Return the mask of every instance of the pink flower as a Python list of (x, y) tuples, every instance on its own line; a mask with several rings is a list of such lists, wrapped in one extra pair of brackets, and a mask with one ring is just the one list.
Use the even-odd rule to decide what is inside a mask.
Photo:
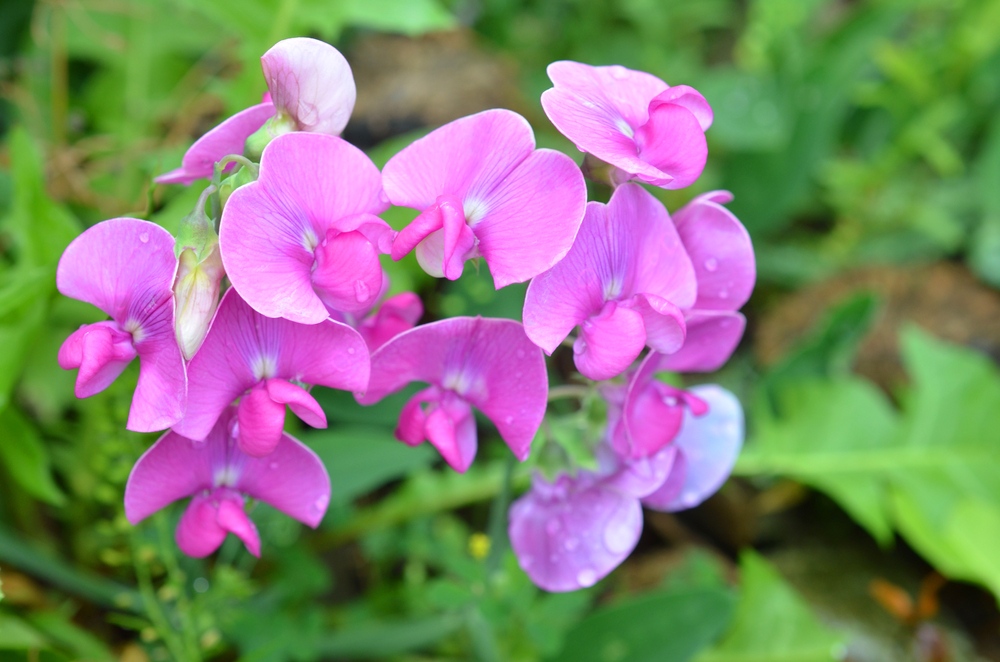
[(302, 325), (283, 319), (267, 318), (254, 311), (233, 289), (224, 295), (210, 330), (201, 348), (189, 365), (189, 399), (185, 417), (173, 427), (176, 433), (191, 439), (204, 439), (210, 433), (218, 418), (236, 398), (241, 398), (236, 409), (239, 423), (238, 443), (242, 452), (257, 457), (271, 453), (280, 441), (284, 422), (286, 403), (301, 420), (314, 427), (326, 427), (326, 417), (320, 406), (302, 385), (320, 385), (354, 391), (364, 389), (369, 379), (369, 356), (362, 337), (347, 325), (330, 320), (316, 325)]
[(371, 381), (366, 392), (356, 395), (360, 404), (371, 404), (415, 381), (425, 382), (431, 386), (414, 395), (404, 407), (396, 433), (397, 438), (413, 446), (428, 439), (454, 469), (463, 473), (473, 461), (478, 443), (472, 406), (478, 407), (496, 426), (501, 436), (519, 460), (527, 458), (532, 440), (541, 423), (547, 405), (548, 383), (543, 354), (526, 337), (520, 324), (511, 320), (457, 317), (416, 327), (397, 336), (373, 353)]
[(608, 379), (622, 373), (647, 344), (656, 351), (670, 353), (679, 350), (685, 339), (684, 310), (695, 304), (697, 283), (691, 262), (663, 205), (637, 184), (618, 186), (607, 205), (591, 202), (575, 243), (565, 258), (550, 270), (535, 278), (528, 287), (524, 308), (524, 325), (527, 336), (550, 355), (578, 324), (582, 331), (574, 344), (575, 362), (581, 373), (592, 379)]
[(370, 159), (355, 147), (338, 138), (321, 134), (291, 133), (276, 138), (264, 151), (258, 180), (235, 190), (224, 207), (220, 227), (220, 245), (224, 267), (235, 289), (255, 310), (268, 317), (281, 317), (304, 324), (319, 324), (330, 317), (330, 309), (351, 314), (369, 310), (383, 288), (383, 272), (377, 256), (389, 252), (394, 232), (376, 215), (389, 207), (382, 191), (380, 173)]
[(707, 158), (707, 145), (704, 133), (711, 125), (713, 116), (710, 106), (701, 94), (687, 86), (671, 87), (653, 75), (616, 66), (597, 67), (570, 61), (560, 61), (548, 65), (547, 72), (555, 87), (543, 93), (541, 100), (544, 110), (557, 129), (579, 148), (618, 169), (613, 183), (621, 183), (631, 178), (663, 188), (674, 189), (686, 187), (700, 176)]
[(414, 327), (424, 312), (423, 305), (418, 295), (412, 292), (402, 292), (384, 300), (378, 308), (360, 321), (355, 327), (363, 337), (370, 351), (374, 351), (396, 336)]
[(62, 369), (79, 368), (75, 391), (78, 398), (88, 397), (106, 389), (137, 355), (140, 361), (140, 375), (129, 413), (127, 429), (141, 432), (162, 430), (176, 423), (183, 416), (186, 388), (185, 366), (174, 333), (174, 302), (172, 285), (177, 267), (173, 237), (161, 227), (146, 221), (129, 218), (117, 218), (102, 222), (85, 231), (68, 246), (59, 262), (56, 278), (59, 291), (66, 296), (91, 303), (110, 316), (111, 320), (83, 326), (67, 338), (60, 349), (58, 359)]
[(203, 557), (217, 550), (229, 532), (235, 534), (255, 557), (260, 555), (260, 539), (256, 528), (245, 511), (245, 495), (266, 503), (315, 529), (326, 511), (330, 496), (330, 481), (324, 465), (311, 450), (289, 435), (282, 434), (272, 453), (267, 458), (256, 458), (244, 454), (237, 445), (238, 428), (236, 408), (230, 407), (225, 410), (204, 441), (193, 441), (174, 432), (167, 432), (140, 458), (131, 472), (125, 489), (125, 514), (130, 523), (135, 524), (180, 498), (193, 497), (179, 523), (176, 532), (177, 545), (188, 556)]
[(355, 103), (356, 91), (350, 66), (339, 51), (329, 44), (309, 38), (293, 38), (280, 41), (262, 56), (261, 61), (269, 92), (263, 103), (251, 107), (229, 118), (196, 141), (183, 157), (182, 167), (155, 178), (158, 183), (190, 183), (198, 179), (212, 177), (215, 163), (230, 154), (243, 154), (247, 140), (268, 123), (267, 139), (290, 131), (303, 131), (339, 135), (345, 127)]
[(383, 174), (386, 193), (393, 204), (418, 209), (422, 213), (399, 233), (392, 246), (392, 258), (398, 260), (416, 248), (418, 261), (429, 274), (454, 280), (460, 277), (465, 261), (482, 255), (498, 289), (515, 282), (523, 282), (553, 266), (569, 251), (581, 223), (586, 201), (586, 187), (581, 173), (569, 157), (549, 149), (536, 149), (532, 129), (520, 115), (507, 110), (488, 110), (447, 124), (403, 149), (386, 164)]

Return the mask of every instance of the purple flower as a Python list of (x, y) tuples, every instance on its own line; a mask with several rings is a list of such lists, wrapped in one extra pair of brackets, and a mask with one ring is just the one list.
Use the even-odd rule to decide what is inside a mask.
[(509, 513), (509, 536), (520, 565), (536, 585), (550, 591), (568, 591), (592, 585), (616, 568), (633, 551), (642, 531), (641, 504), (658, 510), (677, 511), (698, 505), (718, 489), (732, 470), (743, 439), (742, 409), (734, 396), (715, 385), (694, 387), (690, 395), (707, 406), (700, 416), (685, 408), (680, 431), (672, 442), (647, 457), (630, 458), (619, 455), (610, 444), (598, 448), (599, 469), (595, 472), (581, 471), (574, 476), (563, 474), (552, 483), (536, 474), (529, 492), (513, 503)]
[(535, 278), (528, 287), (523, 312), (525, 331), (532, 340), (550, 355), (578, 324), (582, 331), (574, 344), (575, 362), (581, 373), (592, 379), (608, 379), (622, 373), (646, 345), (664, 354), (678, 351), (685, 339), (684, 309), (690, 308), (696, 301), (695, 271), (664, 206), (637, 184), (618, 186), (607, 205), (590, 202), (576, 242), (566, 257), (552, 269)]
[(707, 144), (703, 133), (711, 126), (713, 115), (710, 106), (701, 94), (687, 86), (671, 87), (653, 75), (616, 66), (596, 67), (571, 61), (560, 61), (548, 65), (547, 72), (555, 87), (543, 93), (541, 100), (544, 110), (557, 129), (583, 150), (619, 170), (611, 177), (616, 184), (632, 178), (663, 188), (674, 189), (686, 187), (700, 176), (707, 158)]
[(58, 359), (62, 369), (79, 368), (75, 390), (77, 397), (88, 397), (106, 389), (137, 355), (140, 361), (140, 375), (129, 413), (127, 429), (140, 432), (162, 430), (176, 423), (183, 416), (186, 388), (185, 366), (174, 332), (174, 301), (172, 285), (177, 267), (173, 237), (161, 227), (146, 221), (129, 218), (117, 218), (102, 222), (85, 231), (68, 246), (59, 262), (56, 278), (59, 291), (66, 296), (93, 304), (110, 316), (111, 320), (83, 326), (68, 337), (60, 349)]
[(580, 226), (586, 202), (586, 187), (581, 173), (569, 157), (549, 149), (536, 149), (532, 129), (523, 117), (509, 110), (488, 110), (449, 123), (403, 149), (386, 164), (383, 174), (385, 190), (392, 204), (418, 209), (422, 213), (395, 238), (391, 255), (396, 261), (416, 248), (418, 262), (430, 275), (456, 280), (461, 275), (465, 261), (482, 255), (498, 288), (527, 280), (556, 264), (570, 248)]
[(326, 427), (325, 412), (303, 386), (316, 384), (353, 391), (361, 390), (367, 385), (369, 376), (369, 355), (363, 339), (355, 330), (344, 324), (330, 320), (314, 325), (302, 325), (283, 319), (266, 318), (255, 311), (231, 289), (223, 297), (210, 330), (201, 348), (188, 366), (189, 384), (188, 406), (184, 418), (174, 426), (175, 432), (191, 439), (204, 439), (210, 433), (218, 418), (236, 398), (241, 398), (236, 409), (239, 423), (238, 443), (241, 451), (253, 456), (263, 456), (272, 452), (281, 439), (286, 405), (304, 422), (314, 427)]
[(220, 246), (225, 269), (234, 287), (252, 307), (266, 317), (282, 317), (299, 323), (316, 324), (327, 320), (331, 310), (352, 314), (369, 310), (383, 288), (383, 272), (377, 257), (389, 252), (394, 232), (376, 215), (389, 207), (382, 191), (380, 173), (370, 159), (355, 147), (338, 138), (321, 134), (291, 133), (276, 138), (263, 152), (258, 180), (235, 190), (223, 210), (220, 231)]
[(160, 183), (190, 183), (198, 179), (212, 177), (215, 163), (230, 154), (244, 154), (246, 140), (270, 121), (269, 138), (290, 131), (302, 131), (338, 135), (344, 128), (354, 106), (356, 91), (350, 67), (340, 52), (328, 44), (310, 38), (293, 38), (280, 41), (262, 56), (261, 61), (269, 92), (262, 103), (251, 107), (232, 116), (197, 140), (183, 157), (182, 167), (159, 176), (154, 180)]
[(525, 460), (530, 450), (530, 444), (543, 418), (547, 403), (548, 383), (544, 359), (540, 350), (528, 340), (520, 324), (511, 320), (458, 317), (416, 327), (397, 336), (373, 353), (371, 379), (367, 391), (356, 396), (361, 404), (371, 404), (415, 381), (431, 385), (413, 396), (402, 411), (395, 436), (412, 446), (429, 440), (455, 470), (463, 472), (470, 466), (477, 449), (477, 436), (472, 406), (478, 407), (496, 426), (501, 436), (518, 459)]
[(260, 539), (256, 528), (245, 512), (244, 496), (257, 499), (314, 528), (318, 525), (326, 511), (330, 496), (330, 482), (326, 469), (315, 453), (289, 435), (282, 434), (272, 453), (265, 458), (255, 458), (242, 453), (236, 441), (238, 425), (236, 407), (228, 407), (203, 441), (193, 441), (174, 432), (167, 432), (138, 460), (129, 477), (125, 492), (125, 511), (127, 519), (134, 525), (178, 499), (193, 497), (176, 529), (176, 541), (184, 553), (194, 557), (204, 557), (217, 550), (229, 532), (239, 537), (253, 555), (260, 556)]

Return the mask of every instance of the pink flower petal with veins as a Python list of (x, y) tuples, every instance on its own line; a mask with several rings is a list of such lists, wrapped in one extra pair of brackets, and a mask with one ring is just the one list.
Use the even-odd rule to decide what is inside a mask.
[(279, 41), (261, 57), (261, 63), (270, 94), (278, 113), (286, 115), (294, 121), (297, 130), (334, 135), (340, 135), (347, 123), (356, 101), (356, 89), (350, 66), (341, 53), (331, 45), (311, 38), (299, 37)]
[[(336, 137), (309, 133), (290, 133), (275, 138), (263, 151), (259, 179), (236, 190), (225, 205), (220, 226), (220, 249), (225, 269), (235, 288), (254, 309), (268, 317), (282, 317), (305, 324), (318, 324), (330, 316), (320, 293), (339, 301), (342, 289), (324, 290), (331, 283), (361, 282), (370, 290), (368, 297), (376, 296), (369, 260), (353, 261), (336, 274), (336, 264), (325, 268), (318, 283), (313, 279), (317, 248), (322, 240), (333, 241), (342, 233), (360, 232), (379, 254), (388, 250), (388, 225), (374, 216), (388, 208), (381, 186), (381, 176), (372, 161), (358, 149)], [(355, 297), (361, 305), (364, 297), (359, 288)], [(381, 234), (373, 230), (381, 226)]]
[[(525, 460), (530, 450), (530, 444), (541, 423), (547, 404), (548, 383), (543, 354), (527, 338), (520, 324), (511, 320), (458, 317), (416, 327), (393, 338), (372, 354), (372, 378), (366, 392), (357, 394), (360, 404), (371, 404), (415, 381), (438, 386), (439, 392), (423, 392), (413, 398), (421, 403), (440, 403), (453, 395), (478, 408), (496, 425), (501, 436), (518, 459)], [(401, 423), (401, 430), (412, 430), (417, 423), (427, 424), (410, 404)], [(455, 439), (461, 448), (469, 448), (468, 439), (461, 435)], [(408, 443), (414, 443), (411, 433), (403, 435)], [(457, 405), (445, 404), (453, 413)]]

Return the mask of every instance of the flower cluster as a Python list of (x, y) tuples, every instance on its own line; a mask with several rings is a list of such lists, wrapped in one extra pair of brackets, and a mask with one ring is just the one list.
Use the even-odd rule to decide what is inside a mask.
[[(682, 391), (656, 379), (657, 371), (714, 371), (730, 356), (744, 331), (740, 309), (754, 285), (754, 253), (744, 228), (724, 207), (727, 192), (706, 193), (672, 216), (640, 183), (676, 189), (695, 181), (705, 165), (711, 110), (701, 94), (628, 69), (558, 62), (548, 68), (555, 87), (541, 99), (552, 122), (587, 154), (582, 170), (568, 155), (536, 147), (532, 128), (519, 114), (498, 108), (456, 120), (411, 143), (379, 170), (363, 152), (339, 137), (354, 107), (355, 87), (348, 63), (333, 47), (309, 38), (283, 40), (261, 58), (268, 89), (263, 101), (229, 118), (193, 143), (179, 168), (158, 178), (161, 184), (211, 180), (176, 238), (154, 223), (132, 218), (110, 219), (84, 232), (65, 250), (56, 278), (61, 293), (94, 304), (111, 318), (75, 331), (58, 352), (62, 368), (78, 368), (76, 395), (85, 398), (106, 388), (138, 356), (139, 376), (126, 427), (141, 432), (168, 430), (137, 462), (126, 486), (125, 515), (134, 524), (176, 500), (192, 497), (175, 533), (180, 549), (193, 556), (211, 555), (231, 532), (259, 556), (261, 539), (247, 512), (246, 497), (265, 502), (310, 526), (319, 525), (332, 489), (324, 465), (310, 449), (284, 432), (286, 408), (311, 427), (326, 427), (326, 415), (309, 390), (315, 385), (351, 391), (361, 404), (371, 404), (415, 381), (426, 385), (403, 406), (395, 435), (407, 445), (429, 441), (454, 470), (467, 471), (478, 449), (475, 408), (490, 420), (517, 460), (527, 460), (545, 416), (550, 393), (545, 359), (579, 327), (572, 345), (577, 369), (609, 404), (606, 429), (595, 449), (596, 469), (573, 466), (567, 453), (556, 475), (536, 473), (531, 490), (510, 509), (510, 539), (522, 567), (537, 584), (554, 592), (591, 585), (621, 562), (635, 545), (642, 524), (641, 505), (668, 510), (691, 507), (715, 491), (728, 474), (742, 441), (742, 413), (736, 398), (713, 385)], [(513, 320), (459, 317), (418, 325), (424, 309), (416, 293), (393, 294), (381, 262), (413, 253), (428, 275), (458, 280), (468, 260), (483, 260), (497, 288), (529, 281), (522, 324)], [(397, 233), (380, 216), (392, 206), (413, 208), (417, 217)], [(607, 203), (588, 202), (584, 173), (615, 188)]]

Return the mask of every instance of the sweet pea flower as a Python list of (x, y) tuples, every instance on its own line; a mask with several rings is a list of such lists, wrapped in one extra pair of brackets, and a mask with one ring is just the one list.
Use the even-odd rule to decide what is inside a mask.
[(223, 263), (234, 288), (257, 311), (266, 317), (281, 317), (304, 324), (317, 324), (329, 319), (331, 310), (350, 314), (367, 312), (383, 289), (383, 271), (377, 257), (390, 250), (394, 234), (388, 224), (376, 216), (390, 206), (383, 195), (379, 170), (364, 153), (336, 136), (294, 132), (277, 137), (263, 152), (258, 180), (235, 190), (224, 207), (220, 225), (220, 245)]
[(735, 397), (715, 385), (695, 387), (690, 395), (704, 403), (707, 410), (698, 415), (686, 408), (679, 435), (669, 444), (647, 457), (632, 458), (620, 456), (610, 444), (598, 448), (598, 471), (579, 471), (575, 475), (561, 474), (552, 482), (536, 474), (529, 491), (512, 504), (509, 514), (509, 537), (520, 566), (537, 586), (552, 592), (569, 591), (593, 585), (617, 567), (633, 551), (642, 531), (641, 505), (672, 512), (700, 504), (721, 486), (734, 463), (743, 439), (742, 411)]
[(60, 260), (56, 275), (57, 287), (62, 294), (94, 305), (110, 316), (111, 320), (83, 326), (68, 337), (59, 350), (58, 361), (63, 369), (79, 368), (75, 389), (77, 398), (88, 397), (106, 389), (138, 355), (140, 362), (140, 374), (129, 413), (127, 429), (140, 432), (162, 431), (175, 423), (183, 416), (186, 390), (185, 365), (174, 333), (174, 297), (171, 289), (177, 267), (173, 236), (156, 224), (132, 218), (115, 218), (97, 224), (80, 235), (66, 249)]
[(570, 61), (559, 61), (548, 65), (547, 72), (554, 86), (542, 94), (541, 101), (544, 111), (559, 131), (573, 142), (577, 147), (615, 168), (610, 177), (612, 184), (619, 184), (633, 178), (658, 187), (676, 189), (688, 186), (700, 176), (707, 160), (707, 145), (704, 133), (712, 124), (713, 113), (705, 98), (693, 88), (686, 86), (671, 87), (655, 76), (616, 65), (597, 67)]
[(359, 332), (366, 343), (371, 353), (396, 336), (414, 327), (424, 313), (423, 305), (418, 295), (412, 292), (402, 292), (390, 297), (386, 298), (378, 308), (360, 321), (355, 327)]
[(383, 172), (385, 190), (392, 204), (420, 210), (420, 215), (398, 234), (392, 246), (392, 258), (398, 260), (416, 248), (417, 261), (428, 274), (453, 280), (459, 278), (466, 260), (481, 256), (487, 264), (497, 289), (516, 282), (523, 282), (553, 266), (570, 250), (582, 219), (586, 202), (586, 189), (582, 174), (570, 158), (554, 150), (536, 149), (532, 129), (525, 119), (512, 111), (496, 109), (455, 120), (411, 144), (388, 161)]
[(541, 423), (547, 405), (548, 383), (543, 354), (526, 336), (521, 325), (513, 320), (456, 317), (416, 327), (395, 337), (373, 353), (371, 379), (366, 392), (357, 394), (360, 404), (372, 404), (414, 381), (425, 382), (429, 387), (415, 394), (403, 408), (396, 432), (397, 438), (410, 445), (417, 445), (428, 439), (455, 470), (465, 472), (476, 454), (478, 442), (472, 406), (476, 407), (495, 424), (501, 436), (519, 461), (528, 457), (531, 442)]
[(326, 417), (321, 407), (302, 385), (319, 385), (354, 391), (363, 389), (369, 381), (369, 356), (364, 341), (355, 330), (344, 324), (330, 320), (316, 325), (302, 325), (283, 319), (267, 318), (255, 311), (231, 288), (223, 297), (210, 330), (201, 348), (188, 366), (189, 384), (188, 407), (184, 418), (173, 427), (174, 431), (190, 439), (200, 440), (209, 435), (218, 418), (236, 398), (240, 398), (236, 411), (239, 424), (237, 439), (241, 452), (257, 457), (272, 453), (281, 439), (286, 403), (300, 419), (314, 427), (326, 427)]
[(263, 102), (244, 110), (229, 118), (196, 141), (183, 157), (181, 167), (155, 178), (155, 182), (189, 184), (197, 179), (212, 178), (215, 164), (227, 155), (244, 153), (246, 142), (259, 131), (263, 131), (255, 147), (258, 151), (275, 136), (292, 131), (300, 131), (339, 135), (345, 127), (355, 103), (356, 90), (350, 66), (338, 50), (326, 43), (311, 38), (291, 38), (279, 42), (262, 56), (261, 63), (269, 91)]
[(575, 364), (582, 374), (594, 380), (608, 379), (622, 373), (647, 344), (661, 353), (671, 353), (681, 348), (686, 332), (683, 310), (695, 304), (697, 288), (694, 268), (663, 205), (637, 184), (626, 184), (616, 189), (607, 205), (591, 202), (575, 243), (565, 258), (553, 268), (533, 279), (527, 290), (523, 313), (525, 330), (529, 338), (550, 355), (578, 324), (582, 330), (574, 344)]
[(236, 407), (228, 407), (203, 441), (191, 440), (171, 431), (162, 436), (138, 461), (131, 471), (125, 490), (125, 515), (133, 526), (173, 502), (186, 497), (192, 497), (176, 528), (176, 540), (182, 552), (193, 557), (204, 557), (217, 550), (230, 532), (236, 535), (254, 556), (260, 556), (260, 539), (257, 529), (245, 511), (245, 496), (270, 504), (278, 510), (314, 528), (319, 524), (326, 511), (330, 496), (330, 481), (323, 463), (311, 450), (289, 435), (282, 434), (272, 453), (267, 458), (256, 458), (242, 452), (236, 440), (239, 425)]

